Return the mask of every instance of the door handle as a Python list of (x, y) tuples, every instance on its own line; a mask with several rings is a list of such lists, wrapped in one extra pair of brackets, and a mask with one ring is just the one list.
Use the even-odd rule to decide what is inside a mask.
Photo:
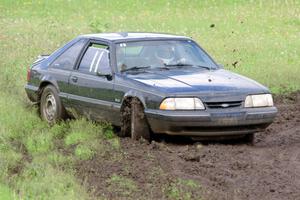
[(77, 82), (78, 78), (77, 76), (71, 76), (71, 80), (74, 82)]

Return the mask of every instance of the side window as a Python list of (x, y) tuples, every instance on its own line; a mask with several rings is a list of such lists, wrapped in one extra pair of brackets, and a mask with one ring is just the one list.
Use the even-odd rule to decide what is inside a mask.
[(57, 68), (72, 70), (74, 66), (76, 61), (85, 43), (83, 39), (74, 44), (66, 50), (53, 62), (51, 66)]
[(104, 45), (94, 44), (92, 44), (87, 50), (84, 55), (79, 66), (79, 71), (92, 74), (96, 74), (96, 72), (100, 70), (105, 71), (110, 70), (109, 59), (109, 53), (108, 46)]

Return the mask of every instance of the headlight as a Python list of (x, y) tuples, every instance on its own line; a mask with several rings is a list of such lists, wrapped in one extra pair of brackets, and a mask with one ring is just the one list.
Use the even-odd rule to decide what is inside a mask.
[(273, 106), (273, 99), (271, 94), (261, 94), (259, 95), (250, 95), (246, 97), (245, 103), (245, 107), (264, 107)]
[(160, 109), (163, 110), (204, 110), (205, 108), (201, 100), (197, 98), (166, 98), (160, 105)]

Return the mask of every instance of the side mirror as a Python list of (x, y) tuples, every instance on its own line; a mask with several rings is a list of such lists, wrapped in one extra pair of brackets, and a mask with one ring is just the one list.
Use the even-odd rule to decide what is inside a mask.
[(107, 67), (100, 67), (97, 71), (97, 76), (100, 76), (105, 77), (109, 80), (112, 80), (112, 73), (110, 68), (109, 66)]

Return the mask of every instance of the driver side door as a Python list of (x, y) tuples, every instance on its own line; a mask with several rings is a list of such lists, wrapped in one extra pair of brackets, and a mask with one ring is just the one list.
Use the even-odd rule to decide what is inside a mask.
[(85, 116), (90, 119), (98, 121), (105, 120), (109, 120), (113, 119), (111, 110), (114, 99), (114, 81), (113, 77), (101, 76), (98, 75), (98, 71), (106, 71), (111, 74), (112, 74), (109, 57), (109, 48), (108, 44), (102, 43), (90, 42), (82, 57), (77, 69), (72, 72), (69, 80), (70, 88), (72, 88), (72, 95), (69, 96), (69, 100), (75, 109), (77, 113)]

